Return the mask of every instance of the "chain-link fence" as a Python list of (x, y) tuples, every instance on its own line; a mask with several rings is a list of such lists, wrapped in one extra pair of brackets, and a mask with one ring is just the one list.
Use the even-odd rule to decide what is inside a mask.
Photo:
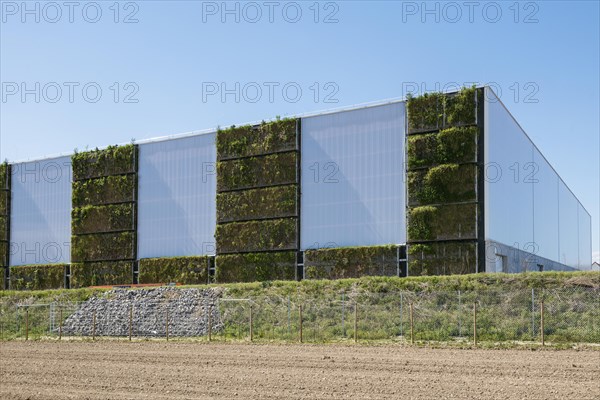
[(83, 302), (56, 302), (44, 304), (14, 304), (0, 303), (0, 339), (62, 338), (73, 337), (97, 338), (106, 337), (135, 338), (192, 338), (200, 340), (312, 342), (393, 341), (408, 342), (434, 341), (449, 342), (507, 341), (561, 343), (600, 343), (600, 290), (588, 288), (564, 288), (560, 289), (545, 289), (466, 291), (374, 293), (355, 291), (314, 295), (299, 295), (244, 298), (234, 298), (222, 293), (207, 295), (197, 290), (192, 295), (177, 296), (183, 289), (175, 289), (166, 296), (136, 296), (125, 293), (118, 298), (95, 297)]

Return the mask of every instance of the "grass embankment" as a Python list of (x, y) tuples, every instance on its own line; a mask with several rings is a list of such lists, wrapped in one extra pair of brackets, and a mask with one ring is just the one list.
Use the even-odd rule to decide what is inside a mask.
[(227, 288), (228, 295), (239, 297), (246, 296), (250, 297), (275, 295), (279, 296), (300, 295), (324, 296), (336, 293), (358, 291), (376, 294), (400, 291), (419, 292), (469, 291), (492, 290), (515, 290), (537, 288), (555, 289), (579, 287), (600, 288), (600, 272), (550, 272), (538, 273), (534, 272), (518, 274), (480, 274), (441, 276), (430, 276), (399, 278), (393, 277), (366, 277), (357, 279), (327, 280), (306, 280), (299, 282), (282, 281), (215, 285)]
[[(582, 287), (600, 288), (600, 272), (533, 272), (517, 274), (505, 274), (501, 273), (440, 276), (427, 276), (402, 278), (390, 277), (366, 277), (357, 279), (284, 281), (180, 286), (176, 288), (191, 288), (222, 287), (227, 289), (227, 293), (233, 297), (250, 297), (274, 295), (278, 296), (299, 295), (321, 295), (356, 290), (373, 293), (387, 293), (397, 291), (432, 292), (453, 291), (470, 291), (502, 289), (511, 290), (534, 288), (544, 288), (548, 289)], [(22, 291), (0, 290), (0, 302), (13, 304), (22, 303), (27, 304), (43, 302), (66, 301), (76, 302), (86, 300), (92, 296), (109, 290), (84, 288), (82, 289), (67, 289), (32, 291)]]
[[(416, 341), (463, 342), (473, 340), (473, 305), (477, 305), (478, 340), (492, 342), (535, 341), (540, 338), (539, 306), (541, 299), (545, 301), (545, 339), (555, 343), (600, 343), (599, 315), (600, 303), (600, 272), (546, 272), (517, 274), (482, 274), (399, 278), (383, 277), (370, 277), (330, 281), (324, 280), (286, 281), (190, 286), (179, 286), (178, 288), (223, 287), (227, 298), (252, 299), (253, 333), (256, 340), (294, 341), (298, 340), (300, 305), (303, 309), (304, 342), (321, 342), (352, 341), (356, 328), (358, 340), (366, 341), (409, 341), (410, 329), (410, 306), (414, 306), (414, 337)], [(21, 292), (9, 291), (0, 292), (0, 326), (10, 327), (22, 316), (15, 315), (17, 304), (68, 303), (83, 301), (108, 289), (74, 289)], [(218, 304), (225, 329), (214, 334), (216, 338), (247, 340), (250, 332), (249, 321), (250, 302), (223, 302)], [(37, 311), (33, 307), (29, 315), (32, 325), (39, 328), (41, 336), (48, 332), (48, 309)], [(23, 337), (22, 320), (14, 333), (5, 338)]]

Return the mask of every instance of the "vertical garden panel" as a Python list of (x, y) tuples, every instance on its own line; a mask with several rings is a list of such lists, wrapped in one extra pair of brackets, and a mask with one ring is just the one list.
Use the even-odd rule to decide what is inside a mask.
[(10, 224), (10, 196), (11, 192), (10, 187), (10, 176), (11, 166), (5, 162), (0, 164), (0, 289), (8, 289), (9, 261)]
[(70, 262), (71, 222), (71, 178), (72, 174), (71, 163), (69, 156), (51, 159), (16, 164), (12, 164), (11, 186), (12, 186), (10, 219), (11, 231), (10, 235), (12, 246), (10, 261), (11, 266), (35, 264), (43, 264), (66, 263)]
[(299, 154), (298, 141), (299, 121), (292, 119), (278, 119), (272, 122), (251, 126), (233, 127), (217, 131), (217, 216), (216, 239), (217, 246), (216, 279), (220, 282), (235, 282), (259, 280), (292, 279), (296, 277), (295, 252), (298, 248), (298, 234)]
[(129, 284), (135, 281), (135, 263), (137, 256), (137, 183), (138, 147), (132, 144), (123, 146), (111, 146), (105, 149), (73, 154), (72, 159), (73, 168), (72, 225), (72, 246), (71, 253), (73, 264), (71, 270), (71, 283), (73, 287), (106, 284)]
[(203, 255), (215, 255), (216, 201), (216, 159), (215, 132), (196, 136), (139, 145), (139, 163), (138, 238), (140, 258), (188, 256)]
[(405, 243), (405, 190), (404, 167), (405, 117), (404, 102), (310, 117), (302, 119), (302, 143), (301, 250), (328, 247), (367, 246)]
[[(476, 97), (479, 92), (474, 88), (464, 88), (457, 93), (425, 95), (407, 100), (409, 135), (407, 140), (408, 170), (407, 174), (409, 207), (407, 229), (409, 248), (409, 275), (450, 274), (472, 273), (479, 270), (478, 249), (481, 227), (480, 211), (481, 193), (479, 193), (481, 169), (480, 151), (481, 143), (481, 125), (476, 117), (478, 110)], [(433, 124), (434, 117), (439, 119), (437, 124)]]

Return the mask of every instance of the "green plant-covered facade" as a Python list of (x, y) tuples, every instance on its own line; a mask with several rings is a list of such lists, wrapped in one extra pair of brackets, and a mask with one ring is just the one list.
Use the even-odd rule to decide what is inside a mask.
[(373, 246), (338, 248), (309, 250), (305, 252), (304, 257), (305, 269), (304, 276), (308, 279), (334, 279), (355, 278), (363, 276), (396, 276), (400, 275), (399, 245), (389, 245), (387, 246)]
[(162, 283), (173, 283), (189, 285), (210, 283), (210, 257), (206, 256), (189, 256), (187, 257), (177, 257), (153, 258), (141, 259), (139, 262), (139, 284)]
[(10, 290), (35, 290), (58, 289), (65, 288), (65, 269), (69, 268), (69, 265), (58, 264), (54, 265), (42, 265), (16, 266), (10, 268)]
[[(15, 289), (30, 289), (163, 283), (194, 284), (310, 279), (339, 279), (366, 276), (402, 276), (466, 274), (501, 268), (506, 261), (518, 266), (506, 272), (517, 272), (520, 261), (537, 268), (538, 261), (523, 260), (528, 254), (511, 257), (510, 243), (497, 239), (492, 250), (488, 249), (489, 190), (495, 191), (495, 205), (514, 223), (515, 217), (499, 204), (500, 199), (510, 202), (509, 212), (518, 202), (509, 197), (512, 182), (500, 182), (491, 188), (484, 179), (489, 153), (510, 151), (510, 147), (497, 144), (507, 128), (501, 123), (497, 127), (495, 151), (488, 135), (491, 106), (483, 88), (465, 88), (455, 93), (430, 93), (398, 102), (384, 113), (371, 111), (380, 105), (343, 111), (222, 129), (210, 133), (204, 145), (190, 150), (189, 142), (179, 141), (177, 146), (154, 147), (145, 177), (140, 171), (140, 149), (149, 143), (112, 146), (106, 149), (77, 153), (72, 156), (72, 193), (70, 215), (70, 265), (62, 264), (11, 266), (11, 254), (11, 201), (11, 164), (0, 164), (0, 269), (13, 277), (4, 283)], [(557, 184), (561, 203), (569, 200), (571, 213), (555, 220), (562, 227), (576, 220), (576, 229), (563, 234), (557, 252), (550, 237), (550, 252), (559, 253), (563, 243), (586, 234), (586, 212), (558, 176), (546, 174)], [(554, 195), (541, 184), (534, 187), (521, 185), (521, 196), (533, 204)], [(137, 254), (141, 242), (147, 247), (162, 245), (169, 237), (182, 251), (156, 251)], [(151, 226), (144, 241), (138, 235), (138, 200), (149, 211), (139, 228)], [(542, 168), (546, 162), (535, 147), (523, 153), (522, 169), (531, 155)], [(166, 226), (168, 218), (191, 222), (182, 229)], [(523, 219), (544, 220), (543, 213), (516, 213)], [(139, 199), (138, 188), (152, 188), (154, 194)], [(201, 241), (193, 237), (195, 229), (204, 229)], [(160, 169), (162, 164), (169, 164), (170, 176)], [(179, 191), (165, 203), (163, 197), (171, 196), (174, 186)], [(587, 249), (576, 243), (578, 256)], [(189, 188), (201, 180), (206, 186)], [(213, 175), (209, 190), (206, 175)], [(569, 264), (548, 256), (556, 264)], [(166, 219), (159, 210), (170, 210)], [(503, 214), (496, 211), (496, 225)], [(403, 166), (389, 162), (398, 158)], [(183, 201), (196, 207), (183, 208)], [(532, 221), (524, 231), (532, 232)], [(172, 166), (177, 156), (182, 162)]]
[(0, 163), (0, 277), (2, 280), (0, 283), (0, 289), (4, 289), (7, 288), (9, 272), (9, 268), (10, 234), (10, 192), (11, 166), (7, 163)]
[(128, 285), (132, 283), (132, 273), (134, 266), (134, 262), (130, 261), (110, 261), (106, 262), (97, 262), (71, 263), (71, 273), (70, 284), (71, 288), (80, 288), (92, 286)]
[(216, 258), (217, 267), (216, 274), (216, 282), (221, 283), (244, 282), (281, 280), (296, 280), (296, 251), (288, 251), (286, 252), (273, 252), (251, 253), (219, 255)]
[(454, 94), (429, 94), (407, 100), (408, 123), (407, 154), (407, 194), (408, 198), (407, 233), (409, 248), (409, 275), (454, 274), (474, 272), (478, 271), (482, 231), (482, 194), (481, 185), (482, 159), (481, 148), (483, 133), (482, 125), (478, 123), (478, 111), (482, 106), (481, 91), (474, 88), (466, 88)]
[(296, 253), (299, 248), (299, 159), (300, 155), (299, 144), (300, 125), (297, 119), (279, 119), (273, 122), (252, 126), (233, 127), (217, 131), (217, 225), (215, 237), (217, 246), (216, 277), (217, 282), (287, 279), (296, 279)]
[(132, 284), (135, 278), (137, 241), (136, 237), (137, 219), (137, 164), (138, 150), (136, 145), (131, 144), (123, 146), (112, 146), (105, 149), (73, 154), (72, 159), (73, 181), (71, 223), (72, 227), (71, 252), (71, 260), (73, 264), (71, 271), (71, 284), (74, 288), (89, 285), (122, 284)]

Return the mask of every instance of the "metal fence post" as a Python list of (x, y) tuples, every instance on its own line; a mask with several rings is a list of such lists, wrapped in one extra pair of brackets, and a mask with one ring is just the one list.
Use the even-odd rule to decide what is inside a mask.
[(212, 306), (213, 305), (209, 304), (208, 311), (208, 341), (210, 342), (212, 339)]
[(30, 309), (26, 308), (26, 335), (25, 340), (28, 340), (29, 330), (29, 310)]
[(358, 328), (357, 330), (358, 324), (358, 305), (359, 304), (355, 303), (354, 312), (354, 342), (357, 343), (358, 335)]
[(462, 332), (461, 313), (462, 308), (461, 301), (461, 292), (462, 291), (458, 290), (458, 329), (459, 337), (462, 337)]
[(59, 312), (59, 340), (63, 339), (62, 338), (62, 326), (63, 312), (62, 307), (60, 307)]
[(400, 336), (404, 336), (403, 333), (403, 294), (401, 291), (400, 296)]
[(473, 335), (474, 345), (477, 346), (477, 302), (474, 302), (473, 305)]
[(93, 313), (92, 330), (92, 339), (95, 340), (96, 332), (96, 312), (95, 309)]
[(544, 301), (542, 300), (540, 304), (540, 329), (542, 346), (546, 345), (545, 344), (545, 340), (544, 323)]
[(253, 307), (251, 302), (250, 305), (250, 320), (249, 318), (250, 326), (250, 340), (252, 343), (253, 339)]
[(129, 321), (129, 341), (133, 340), (132, 339), (132, 329), (133, 311), (133, 306), (130, 306)]
[(299, 323), (300, 343), (303, 343), (303, 307), (301, 304), (299, 307)]
[(169, 341), (169, 310), (167, 305), (166, 312), (166, 341)]
[(535, 332), (535, 296), (534, 292), (535, 290), (533, 287), (531, 290), (531, 330), (532, 340), (535, 340), (536, 335)]
[(414, 314), (413, 306), (413, 302), (411, 302), (410, 305), (410, 330), (411, 344), (414, 344), (414, 325), (413, 312)]
[(291, 301), (290, 296), (288, 296), (287, 301), (287, 307), (288, 325), (288, 333), (290, 340), (292, 335), (291, 330)]
[(342, 294), (342, 334), (344, 338), (346, 336), (345, 323), (345, 294), (343, 291)]

